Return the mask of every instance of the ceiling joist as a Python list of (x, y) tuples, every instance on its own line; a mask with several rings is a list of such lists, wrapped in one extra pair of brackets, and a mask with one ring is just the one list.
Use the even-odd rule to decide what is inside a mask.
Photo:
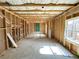
[(16, 14), (21, 16), (28, 15), (28, 16), (30, 15), (34, 16), (32, 15), (50, 15), (48, 16), (55, 15), (59, 15), (57, 14), (24, 14), (16, 13)]
[(45, 14), (40, 15), (42, 14), (34, 15), (35, 14), (30, 15), (24, 14), (25, 15), (20, 14), (19, 16), (26, 17), (35, 17), (33, 16), (37, 17), (41, 16), (39, 17), (51, 17), (56, 16), (56, 14), (50, 15), (51, 14), (46, 15), (48, 14), (45, 15)]
[(47, 4), (34, 4), (30, 3), (28, 4), (24, 4), (14, 5), (7, 3), (0, 3), (0, 6), (11, 6), (9, 7), (13, 6), (11, 7), (16, 6), (76, 6), (73, 4), (51, 4), (53, 3)]
[(30, 15), (32, 16), (28, 15), (21, 15), (19, 16), (26, 17), (37, 17), (35, 16), (40, 17), (38, 16), (43, 17), (47, 17), (56, 16), (54, 15)]
[(74, 4), (23, 4), (21, 5), (11, 5), (14, 6), (74, 6)]
[(47, 16), (49, 15), (45, 16), (47, 15), (43, 16), (45, 15), (41, 16), (40, 16), (34, 15), (36, 16), (20, 16), (23, 17), (52, 17), (56, 15)]
[(65, 10), (11, 10), (9, 11), (16, 12), (63, 12)]

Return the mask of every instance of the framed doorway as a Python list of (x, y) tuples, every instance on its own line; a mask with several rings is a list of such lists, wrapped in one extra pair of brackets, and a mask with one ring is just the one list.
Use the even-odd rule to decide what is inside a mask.
[(40, 32), (40, 23), (35, 23), (35, 32)]

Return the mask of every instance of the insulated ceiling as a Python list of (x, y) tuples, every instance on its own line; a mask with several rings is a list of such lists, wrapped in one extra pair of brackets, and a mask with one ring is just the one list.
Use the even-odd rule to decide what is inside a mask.
[[(71, 8), (75, 6), (75, 4), (78, 4), (79, 2), (79, 0), (0, 0), (0, 3), (3, 3), (4, 7), (13, 12), (21, 16), (22, 14), (22, 18), (24, 16), (25, 18), (25, 15), (27, 19), (28, 16), (27, 15), (33, 16), (34, 14), (34, 16), (37, 15), (35, 16), (40, 15), (45, 15), (46, 17), (49, 16), (49, 15), (53, 16), (53, 17), (58, 15)], [(7, 4), (9, 5), (6, 5)], [(46, 15), (47, 15), (48, 16), (46, 16)]]
[(7, 2), (13, 5), (20, 4), (30, 3), (41, 4), (47, 4), (51, 3), (58, 4), (74, 4), (78, 2), (79, 2), (79, 0), (0, 0), (0, 2)]

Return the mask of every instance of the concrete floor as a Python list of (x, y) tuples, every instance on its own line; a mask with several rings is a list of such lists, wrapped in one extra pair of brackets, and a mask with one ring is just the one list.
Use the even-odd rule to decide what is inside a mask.
[[(60, 59), (58, 58), (63, 59), (77, 59), (77, 58), (62, 46), (58, 43), (52, 39), (49, 39), (45, 38), (45, 35), (41, 33), (39, 36), (39, 39), (38, 36), (35, 36), (36, 34), (37, 33), (33, 33), (29, 36), (27, 36), (29, 37), (25, 39), (18, 42), (18, 48), (11, 48), (3, 53), (2, 54), (0, 57), (0, 59)], [(33, 34), (35, 37), (37, 38), (33, 38)], [(29, 38), (30, 36), (31, 38)], [(31, 36), (32, 34), (32, 37)]]

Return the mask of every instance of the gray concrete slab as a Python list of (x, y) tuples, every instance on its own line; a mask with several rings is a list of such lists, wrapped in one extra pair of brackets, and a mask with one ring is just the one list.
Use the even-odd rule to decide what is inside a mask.
[(27, 38), (18, 42), (18, 48), (10, 48), (10, 49), (5, 51), (2, 55), (1, 57), (0, 55), (0, 59), (78, 59), (66, 49), (61, 45), (52, 39), (42, 38), (31, 38), (33, 39), (28, 38), (27, 40)]

